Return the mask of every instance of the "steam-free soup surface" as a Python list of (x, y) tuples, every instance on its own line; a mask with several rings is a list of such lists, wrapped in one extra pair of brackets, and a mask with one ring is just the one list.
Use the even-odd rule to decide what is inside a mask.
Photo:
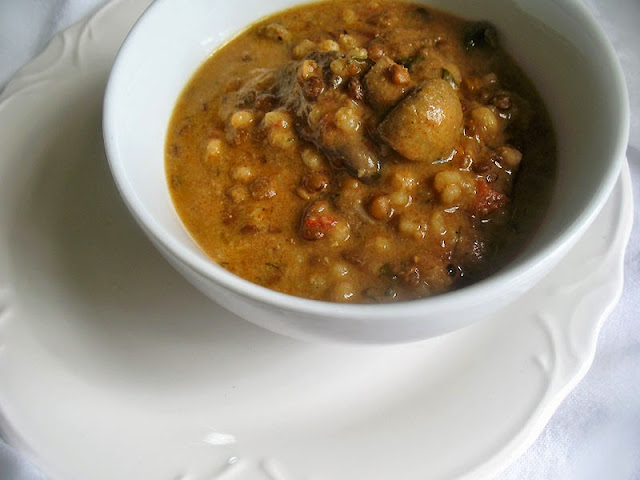
[(484, 278), (508, 262), (534, 232), (548, 203), (555, 166), (554, 137), (547, 114), (536, 90), (500, 46), (499, 33), (488, 23), (467, 21), (420, 5), (387, 1), (343, 2), (311, 4), (279, 13), (255, 25), (213, 54), (189, 81), (175, 107), (166, 142), (166, 172), (174, 204), (184, 224), (200, 247), (220, 265), (252, 282), (292, 295), (338, 302), (380, 302), (420, 298), (452, 290)]

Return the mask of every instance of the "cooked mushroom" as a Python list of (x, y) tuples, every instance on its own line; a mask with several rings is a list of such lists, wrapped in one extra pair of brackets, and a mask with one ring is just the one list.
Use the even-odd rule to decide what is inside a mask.
[(386, 117), (379, 126), (378, 130), (382, 139), (396, 151), (410, 160), (422, 162), (433, 162), (450, 156), (462, 132), (463, 120), (462, 108), (457, 94), (445, 80), (439, 79), (433, 79), (424, 83), (396, 106)]

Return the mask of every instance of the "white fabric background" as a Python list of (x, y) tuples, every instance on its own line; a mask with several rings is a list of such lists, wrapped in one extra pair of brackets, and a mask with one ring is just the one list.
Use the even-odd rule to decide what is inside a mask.
[[(640, 214), (636, 211), (633, 229), (625, 261), (625, 287), (620, 303), (605, 324), (601, 333), (594, 363), (585, 378), (560, 406), (538, 439), (524, 455), (499, 476), (500, 480), (536, 479), (557, 480), (640, 480), (640, 237), (639, 226)], [(108, 0), (0, 0), (0, 91), (17, 70), (41, 51), (55, 34), (96, 10)], [(628, 152), (634, 190), (634, 204), (639, 206), (640, 176), (640, 23), (640, 0), (585, 0), (603, 26), (620, 57), (628, 83), (632, 113), (632, 126)], [(47, 477), (30, 464), (27, 459), (0, 440), (0, 480), (43, 480)]]

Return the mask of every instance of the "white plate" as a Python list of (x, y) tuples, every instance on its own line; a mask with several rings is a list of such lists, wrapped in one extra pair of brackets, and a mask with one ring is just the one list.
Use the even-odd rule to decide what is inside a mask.
[(10, 442), (31, 452), (52, 479), (259, 480), (320, 479), (416, 480), (490, 476), (503, 468), (532, 443), (559, 403), (584, 375), (592, 361), (599, 328), (621, 293), (623, 256), (631, 225), (632, 205), (629, 174), (626, 168), (611, 199), (587, 234), (556, 270), (530, 293), (496, 315), (460, 332), (419, 344), (388, 347), (354, 347), (308, 345), (268, 333), (224, 311), (195, 291), (156, 253), (130, 217), (119, 198), (107, 168), (101, 140), (101, 101), (108, 72), (120, 42), (149, 0), (114, 1), (90, 19), (58, 36), (40, 57), (23, 69), (6, 89), (0, 101), (0, 399), (3, 432)]

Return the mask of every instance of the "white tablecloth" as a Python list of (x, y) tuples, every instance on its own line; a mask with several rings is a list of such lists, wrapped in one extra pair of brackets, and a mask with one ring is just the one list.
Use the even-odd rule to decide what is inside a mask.
[[(560, 406), (538, 439), (521, 458), (500, 475), (500, 480), (533, 479), (560, 480), (631, 480), (640, 479), (640, 250), (639, 215), (637, 211), (625, 262), (625, 287), (621, 301), (605, 324), (600, 336), (595, 361), (585, 378)], [(0, 90), (17, 70), (41, 51), (53, 35), (100, 7), (107, 0), (0, 0)], [(631, 136), (627, 153), (633, 181), (634, 199), (638, 198), (640, 185), (640, 0), (585, 0), (609, 36), (620, 57), (628, 83), (632, 113)], [(0, 480), (29, 480), (46, 478), (23, 455), (0, 441)]]

